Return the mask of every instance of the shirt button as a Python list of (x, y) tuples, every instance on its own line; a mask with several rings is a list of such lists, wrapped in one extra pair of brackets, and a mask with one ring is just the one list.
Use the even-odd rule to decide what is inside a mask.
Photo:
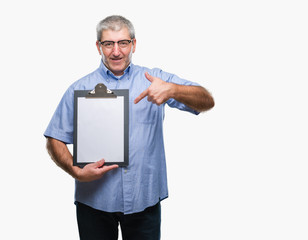
[(126, 170), (125, 168), (124, 173), (127, 173), (127, 169)]

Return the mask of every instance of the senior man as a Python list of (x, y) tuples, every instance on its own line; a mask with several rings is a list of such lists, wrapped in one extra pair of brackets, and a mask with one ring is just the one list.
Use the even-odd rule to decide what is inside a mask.
[[(98, 69), (75, 82), (67, 89), (52, 118), (44, 134), (47, 139), (47, 149), (54, 162), (75, 179), (75, 200), (79, 233), (81, 239), (89, 240), (94, 239), (107, 239), (114, 240), (118, 238), (118, 227), (120, 223), (123, 239), (143, 240), (160, 239), (161, 213), (160, 201), (168, 197), (167, 178), (163, 134), (164, 108), (166, 104), (171, 107), (197, 114), (210, 109), (214, 106), (214, 101), (210, 93), (198, 84), (184, 79), (156, 68), (152, 69), (132, 64), (132, 56), (136, 49), (135, 31), (131, 22), (122, 16), (113, 15), (106, 18), (97, 24), (97, 36), (96, 47), (102, 58)], [(73, 165), (73, 158), (66, 145), (73, 143), (74, 90), (94, 89), (97, 83), (103, 83), (110, 89), (129, 89), (129, 164), (126, 168), (115, 165), (108, 166), (104, 164), (104, 156), (97, 162), (89, 164), (82, 168)]]

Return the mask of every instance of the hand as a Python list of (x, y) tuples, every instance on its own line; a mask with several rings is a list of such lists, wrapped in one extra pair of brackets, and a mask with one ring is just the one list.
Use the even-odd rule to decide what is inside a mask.
[(83, 169), (79, 168), (79, 170), (77, 174), (76, 179), (81, 182), (88, 182), (96, 180), (100, 178), (107, 172), (111, 170), (120, 167), (117, 165), (104, 166), (105, 160), (103, 159), (94, 163), (87, 164)]
[(150, 87), (148, 88), (139, 95), (134, 101), (135, 105), (136, 104), (140, 101), (147, 96), (148, 101), (158, 105), (158, 106), (165, 102), (170, 98), (172, 97), (173, 84), (171, 83), (166, 82), (157, 77), (150, 76), (146, 71), (145, 75), (146, 77), (151, 83)]

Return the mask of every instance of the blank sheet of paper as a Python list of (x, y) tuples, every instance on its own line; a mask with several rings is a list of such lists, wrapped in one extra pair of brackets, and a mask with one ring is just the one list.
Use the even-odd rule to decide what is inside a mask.
[(77, 136), (77, 141), (78, 145), (77, 154), (77, 162), (82, 163), (95, 162), (104, 158), (106, 162), (123, 162), (124, 156), (124, 96), (119, 96), (116, 98), (95, 98), (91, 99), (87, 98), (78, 98), (78, 105)]

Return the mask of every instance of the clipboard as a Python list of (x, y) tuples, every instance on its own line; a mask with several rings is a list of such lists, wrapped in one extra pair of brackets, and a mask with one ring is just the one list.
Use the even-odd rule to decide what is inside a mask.
[(103, 157), (105, 160), (105, 165), (109, 165), (116, 164), (123, 167), (129, 165), (129, 156), (128, 152), (129, 146), (129, 90), (125, 89), (109, 90), (104, 84), (100, 83), (96, 85), (95, 90), (74, 90), (74, 134), (73, 157), (73, 165), (76, 166), (83, 167), (87, 164), (101, 160)]

